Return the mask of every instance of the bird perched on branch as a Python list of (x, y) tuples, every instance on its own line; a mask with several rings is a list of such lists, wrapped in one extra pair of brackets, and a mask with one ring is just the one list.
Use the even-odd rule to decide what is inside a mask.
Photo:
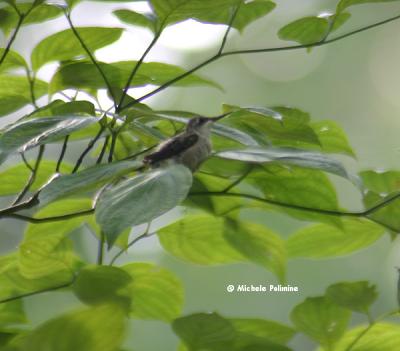
[(189, 120), (189, 121), (184, 132), (180, 133), (165, 141), (159, 145), (156, 151), (148, 155), (144, 159), (144, 163), (153, 166), (157, 166), (170, 161), (182, 164), (187, 167), (193, 172), (195, 172), (203, 161), (207, 159), (211, 153), (212, 147), (210, 137), (212, 124), (228, 115), (228, 113), (212, 118), (202, 117), (195, 117)]

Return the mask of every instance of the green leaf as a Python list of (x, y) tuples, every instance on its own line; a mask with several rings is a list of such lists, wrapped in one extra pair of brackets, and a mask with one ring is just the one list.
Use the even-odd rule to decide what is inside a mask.
[(292, 166), (290, 167), (283, 167), (275, 164), (271, 164), (260, 169), (252, 171), (246, 178), (246, 182), (252, 185), (257, 189), (261, 191), (265, 198), (274, 203), (278, 203), (287, 204), (287, 207), (281, 206), (275, 206), (258, 202), (254, 204), (262, 208), (272, 209), (282, 211), (297, 218), (315, 221), (321, 221), (340, 226), (341, 221), (339, 217), (323, 215), (315, 211), (303, 211), (290, 208), (291, 205), (311, 209), (338, 210), (338, 205), (336, 193), (332, 184), (326, 175), (319, 171), (304, 169)]
[(64, 116), (60, 117), (39, 118), (29, 119), (25, 119), (9, 126), (0, 137), (0, 162), (5, 160), (9, 155), (9, 154), (17, 152), (21, 153), (39, 145), (50, 143), (83, 128), (99, 121), (97, 117), (71, 116)]
[[(352, 349), (354, 351), (392, 351), (400, 349), (400, 325), (383, 322), (380, 322), (373, 325), (373, 327), (368, 330)], [(335, 351), (346, 351), (358, 336), (363, 333), (367, 326), (358, 326), (345, 334), (335, 347)]]
[(348, 254), (371, 245), (383, 235), (385, 230), (380, 226), (367, 220), (357, 219), (342, 219), (343, 229), (325, 224), (319, 224), (301, 229), (290, 237), (287, 242), (287, 248), (289, 257), (323, 258), (334, 257)]
[(232, 349), (235, 339), (235, 330), (231, 323), (227, 320), (215, 313), (205, 314), (207, 313), (198, 313), (176, 319), (172, 324), (172, 327), (174, 331), (182, 340), (188, 348), (189, 350), (198, 351), (202, 350), (217, 351), (228, 350)]
[(79, 195), (90, 190), (96, 189), (103, 185), (107, 182), (133, 170), (141, 166), (143, 164), (138, 161), (124, 161), (107, 164), (97, 165), (85, 169), (79, 172), (72, 174), (62, 175), (54, 179), (42, 189), (39, 195), (39, 200), (42, 205), (70, 195)]
[(260, 319), (251, 319), (235, 318), (233, 319), (229, 319), (238, 334), (238, 342), (243, 344), (244, 339), (249, 336), (264, 339), (265, 339), (278, 344), (286, 344), (293, 338), (296, 333), (296, 331), (292, 328), (277, 322), (268, 320)]
[(323, 121), (310, 122), (310, 127), (314, 130), (320, 142), (320, 147), (323, 152), (330, 153), (340, 153), (355, 157), (355, 154), (353, 150), (348, 141), (348, 139), (342, 128), (334, 121), (328, 120)]
[[(0, 77), (0, 99), (2, 102), (0, 106), (0, 116), (4, 116), (21, 108), (28, 104), (32, 104), (30, 89), (30, 84), (28, 80), (25, 76), (21, 76), (1, 74)], [(39, 98), (46, 94), (47, 94), (47, 83), (36, 78), (34, 87), (35, 97)]]
[(398, 0), (342, 0), (338, 3), (337, 7), (336, 12), (339, 13), (343, 11), (345, 9), (351, 6), (355, 5), (371, 3), (378, 3), (393, 2)]
[(233, 150), (227, 150), (216, 153), (216, 156), (224, 158), (254, 163), (268, 163), (275, 162), (286, 165), (293, 165), (301, 167), (320, 170), (340, 176), (351, 180), (351, 177), (340, 162), (321, 153), (298, 149), (284, 148), (274, 148), (270, 147), (266, 148), (258, 147), (249, 147), (249, 148)]
[[(0, 196), (7, 196), (15, 194), (21, 191), (25, 186), (27, 181), (30, 176), (31, 172), (23, 162), (19, 164), (14, 166), (6, 169), (2, 172), (0, 172)], [(33, 191), (37, 190), (47, 182), (54, 173), (56, 168), (56, 161), (42, 160), (40, 166), (36, 175), (36, 178), (30, 189)], [(64, 161), (60, 170), (63, 173), (70, 173), (72, 170), (72, 166)]]
[(305, 301), (294, 307), (290, 316), (293, 323), (297, 329), (319, 343), (328, 350), (333, 350), (334, 345), (345, 332), (351, 315), (351, 312), (335, 304), (325, 297), (315, 297), (311, 298), (307, 298)]
[(143, 14), (133, 11), (125, 9), (121, 9), (119, 10), (113, 11), (113, 14), (121, 21), (128, 24), (144, 27), (149, 29), (154, 33), (155, 33), (157, 28), (156, 27), (155, 18), (152, 16), (147, 14)]
[(305, 17), (290, 23), (279, 30), (278, 35), (280, 39), (290, 41), (294, 41), (304, 45), (312, 44), (317, 43), (324, 39), (328, 33), (329, 29), (329, 22), (326, 18), (316, 17)]
[[(274, 2), (266, 0), (254, 0), (251, 2), (243, 2), (232, 25), (232, 27), (242, 32), (249, 24), (271, 12), (276, 6)], [(229, 25), (232, 14), (232, 8), (235, 8), (237, 5), (230, 8), (218, 8), (219, 3), (212, 2), (214, 3), (210, 4), (208, 10), (194, 15), (194, 19), (201, 22), (206, 23), (224, 24)]]
[[(85, 90), (92, 89), (103, 89), (107, 87), (103, 78), (94, 64), (86, 61), (74, 62), (63, 65), (56, 72), (51, 81), (49, 90), (51, 94), (64, 89), (72, 88)], [(158, 62), (146, 62), (141, 65), (130, 87), (144, 86), (149, 84), (154, 85), (161, 85), (185, 73), (184, 69), (177, 66)], [(100, 62), (98, 63), (108, 80), (111, 86), (123, 89), (132, 70), (136, 65), (136, 61), (122, 61), (108, 64)], [(221, 86), (209, 80), (193, 74), (176, 83), (175, 86), (199, 86), (204, 85), (219, 88)]]
[(185, 199), (192, 183), (192, 176), (190, 171), (185, 167), (181, 165), (174, 165), (164, 168), (156, 169), (136, 176), (121, 182), (115, 186), (107, 189), (101, 194), (97, 202), (95, 211), (97, 222), (100, 224), (106, 235), (107, 241), (110, 246), (114, 243), (119, 233), (128, 227), (148, 222), (172, 209)]
[(222, 123), (233, 126), (245, 131), (249, 134), (264, 140), (263, 144), (271, 143), (275, 145), (283, 146), (296, 147), (298, 143), (303, 142), (320, 145), (318, 138), (313, 129), (308, 125), (310, 118), (308, 114), (298, 109), (285, 107), (274, 107), (273, 109), (259, 108), (239, 108), (234, 106), (224, 105), (224, 111), (233, 111), (229, 116), (222, 120)]
[[(21, 68), (26, 68), (27, 64), (24, 58), (18, 53), (14, 51), (10, 50), (7, 55), (5, 59), (0, 66), (0, 71), (1, 73), (7, 71), (18, 68), (23, 67)], [(0, 57), (2, 57), (5, 51), (5, 49), (4, 48), (0, 48)]]
[(49, 104), (36, 110), (28, 116), (31, 117), (44, 117), (59, 116), (72, 115), (70, 114), (76, 115), (80, 114), (94, 116), (96, 115), (95, 108), (93, 104), (88, 101), (77, 101), (65, 102), (61, 100), (54, 100)]
[(133, 280), (124, 290), (124, 295), (130, 296), (132, 300), (130, 315), (140, 319), (154, 319), (169, 322), (176, 318), (181, 314), (183, 306), (184, 292), (182, 284), (178, 278), (171, 272), (161, 267), (148, 263), (132, 263), (121, 267)]
[(42, 351), (46, 350), (69, 351), (115, 351), (121, 344), (123, 340), (125, 328), (124, 310), (116, 305), (101, 305), (98, 306), (67, 314), (48, 321), (38, 327), (30, 333), (26, 338), (21, 351)]
[[(19, 324), (23, 324), (27, 323), (27, 319), (25, 314), (23, 305), (22, 300), (17, 300), (9, 302), (0, 304), (0, 332), (12, 331), (15, 326)], [(1, 340), (0, 345), (1, 347)]]
[(76, 296), (83, 302), (90, 305), (97, 305), (103, 303), (122, 303), (122, 307), (129, 306), (130, 300), (122, 293), (123, 289), (133, 280), (130, 275), (120, 268), (108, 266), (88, 266), (79, 271), (73, 286), (73, 290)]
[(346, 308), (350, 310), (362, 313), (367, 314), (371, 305), (374, 303), (378, 296), (375, 285), (370, 285), (369, 281), (359, 281), (357, 282), (343, 282), (334, 284), (328, 287), (326, 291), (326, 296), (339, 306)]
[(384, 193), (386, 194), (400, 190), (400, 171), (391, 170), (385, 171), (371, 170), (368, 170), (360, 172), (360, 176), (362, 180), (364, 187), (376, 193)]
[(228, 224), (232, 229), (224, 232), (225, 237), (230, 244), (245, 257), (250, 261), (260, 265), (269, 270), (275, 273), (281, 282), (285, 282), (286, 260), (286, 250), (284, 241), (277, 235), (263, 226), (249, 222), (229, 221)]
[[(28, 225), (22, 242), (19, 246), (19, 266), (21, 274), (25, 277), (31, 279), (37, 279), (58, 272), (60, 276), (65, 276), (64, 280), (69, 280), (73, 273), (79, 263), (72, 249), (70, 241), (66, 236), (71, 232), (81, 226), (85, 219), (85, 215), (63, 221), (61, 226), (58, 222), (47, 222)], [(91, 201), (88, 199), (76, 199), (70, 200), (59, 201), (44, 208), (35, 215), (35, 218), (45, 218), (64, 215), (70, 213), (82, 211), (91, 208)]]
[[(41, 4), (40, 6), (36, 6), (25, 18), (22, 24), (23, 26), (28, 24), (41, 23), (51, 19), (53, 19), (61, 15), (62, 13), (61, 9), (57, 6), (47, 5), (49, 4)], [(4, 8), (0, 9), (0, 28), (7, 34), (11, 32), (16, 26), (19, 18), (16, 12), (13, 8), (9, 7)], [(31, 3), (20, 3), (16, 5), (21, 13), (27, 13), (31, 6)]]
[(244, 257), (226, 241), (224, 233), (227, 229), (223, 218), (209, 215), (189, 215), (157, 232), (160, 242), (164, 249), (173, 255), (188, 262), (204, 265), (211, 265), (243, 261)]
[[(71, 29), (68, 29), (54, 34), (44, 39), (34, 48), (31, 56), (32, 66), (35, 71), (39, 70), (44, 64), (54, 61), (61, 61), (73, 59), (78, 56), (87, 55), (86, 51), (82, 47), (79, 41)], [(92, 27), (78, 27), (76, 29), (85, 44), (92, 53), (101, 48), (111, 44), (119, 39), (122, 33), (122, 29), (120, 28)]]

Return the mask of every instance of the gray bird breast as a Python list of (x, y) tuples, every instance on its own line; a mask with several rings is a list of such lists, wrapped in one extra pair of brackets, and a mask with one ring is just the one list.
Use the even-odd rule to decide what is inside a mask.
[(207, 138), (200, 136), (199, 140), (191, 147), (180, 155), (178, 162), (182, 163), (187, 167), (193, 172), (197, 170), (201, 163), (207, 159), (211, 153), (212, 147), (210, 140)]

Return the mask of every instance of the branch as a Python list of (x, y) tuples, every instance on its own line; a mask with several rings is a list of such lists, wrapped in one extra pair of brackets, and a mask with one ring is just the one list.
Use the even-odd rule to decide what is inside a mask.
[(63, 215), (48, 217), (43, 217), (39, 218), (31, 217), (15, 213), (11, 213), (3, 214), (2, 217), (5, 217), (12, 218), (32, 223), (43, 223), (50, 222), (61, 221), (73, 218), (89, 215), (93, 214), (95, 209), (94, 208), (82, 211)]
[(55, 172), (58, 173), (59, 173), (61, 165), (67, 149), (69, 137), (69, 135), (67, 135), (64, 139), (64, 140), (61, 151), (60, 155), (58, 159)]
[(0, 304), (9, 302), (36, 295), (46, 292), (48, 292), (62, 289), (70, 286), (74, 283), (75, 279), (75, 278), (69, 282), (64, 284), (35, 291), (11, 297), (1, 300), (0, 299)]
[(102, 77), (113, 100), (115, 110), (117, 108), (116, 99), (110, 83), (107, 77), (97, 61), (94, 56), (90, 50), (86, 45), (82, 38), (73, 24), (69, 13), (65, 10), (64, 9), (64, 14), (69, 24), (71, 29), (76, 37), (80, 43), (82, 47), (89, 57), (91, 61), (95, 66)]
[(217, 60), (223, 57), (240, 54), (248, 54), (272, 52), (295, 50), (304, 49), (326, 45), (341, 40), (359, 33), (363, 32), (399, 19), (400, 19), (400, 14), (390, 18), (347, 33), (334, 38), (327, 40), (304, 45), (297, 45), (280, 47), (255, 49), (236, 50), (223, 53), (219, 53), (189, 70), (181, 75), (176, 77), (150, 92), (124, 106), (120, 111), (130, 107), (150, 97), (167, 88), (173, 84), (181, 80), (200, 69)]
[(1, 55), (0, 62), (0, 67), (5, 60), (10, 50), (12, 45), (15, 40), (18, 33), (21, 27), (26, 16), (27, 15), (21, 14), (20, 13), (19, 18), (16, 27), (9, 41), (6, 46), (2, 56)]
[(37, 158), (34, 166), (32, 170), (29, 178), (26, 184), (20, 193), (14, 201), (12, 205), (15, 205), (21, 201), (35, 181), (36, 179), (37, 174), (45, 149), (45, 145), (40, 145)]
[(355, 212), (350, 212), (335, 210), (321, 209), (285, 203), (248, 194), (223, 192), (194, 192), (189, 194), (189, 196), (209, 196), (232, 197), (238, 197), (253, 200), (264, 203), (280, 207), (325, 215), (331, 216), (356, 217), (363, 217), (375, 222), (383, 226), (392, 231), (396, 232), (400, 231), (396, 228), (393, 228), (383, 223), (368, 216), (381, 208), (386, 206), (400, 197), (400, 192), (395, 194), (389, 198), (384, 200), (373, 206), (363, 211)]
[(228, 26), (223, 38), (221, 45), (218, 52), (218, 55), (221, 55), (226, 44), (228, 36), (230, 32), (234, 21), (240, 9), (242, 2), (241, 0), (236, 7), (232, 15), (228, 24)]

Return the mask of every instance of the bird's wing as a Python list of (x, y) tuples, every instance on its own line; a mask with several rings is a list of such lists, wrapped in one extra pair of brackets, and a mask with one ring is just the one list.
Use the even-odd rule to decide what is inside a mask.
[(177, 156), (191, 147), (198, 141), (199, 136), (196, 134), (188, 134), (190, 135), (184, 134), (186, 135), (181, 135), (174, 138), (167, 142), (157, 151), (146, 156), (144, 161), (151, 164), (165, 160), (175, 156)]

